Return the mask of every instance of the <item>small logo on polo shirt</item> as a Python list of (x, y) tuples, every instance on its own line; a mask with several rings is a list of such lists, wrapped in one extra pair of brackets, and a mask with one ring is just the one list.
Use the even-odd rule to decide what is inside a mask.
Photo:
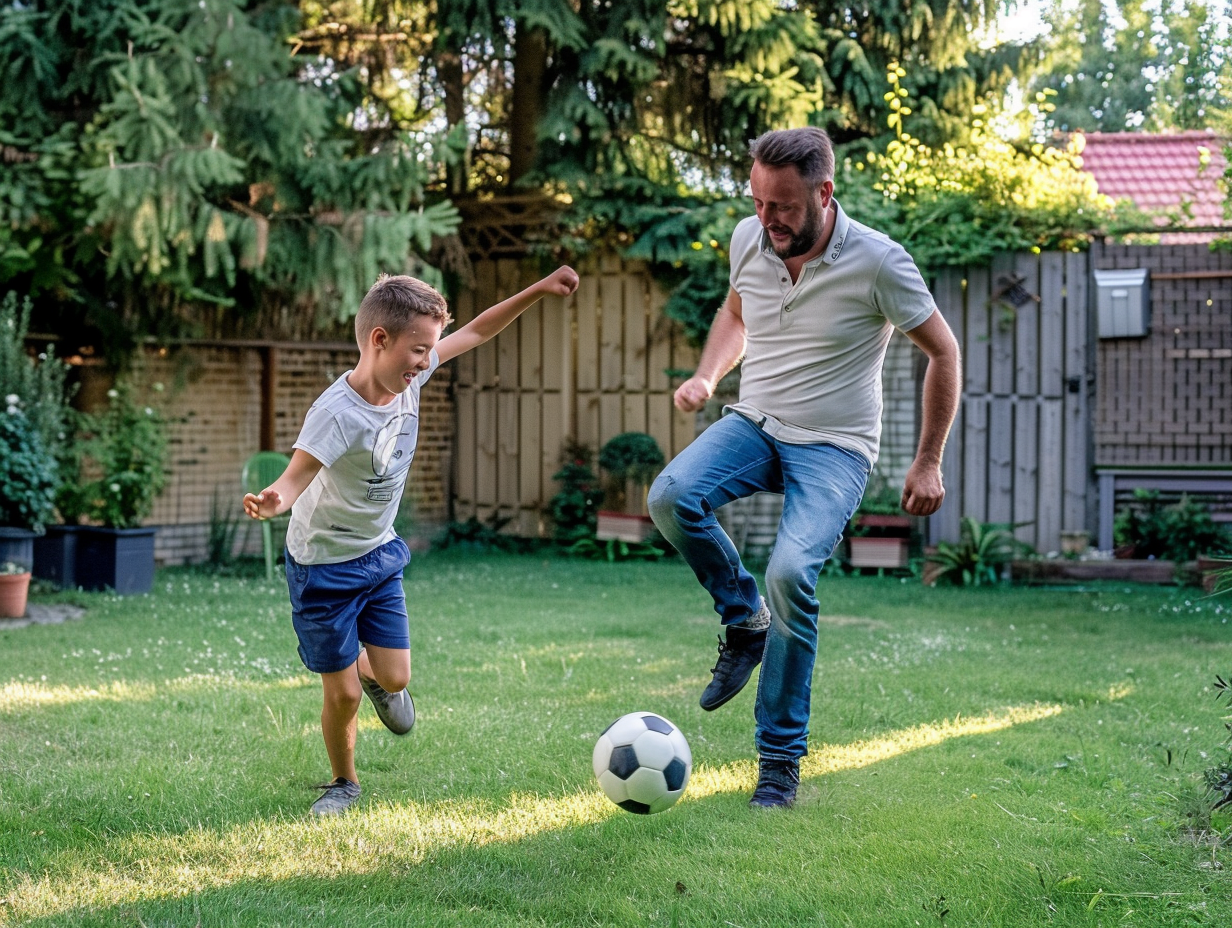
[(837, 260), (840, 254), (844, 244), (844, 240), (841, 236), (833, 242), (833, 247), (828, 258), (832, 261)]

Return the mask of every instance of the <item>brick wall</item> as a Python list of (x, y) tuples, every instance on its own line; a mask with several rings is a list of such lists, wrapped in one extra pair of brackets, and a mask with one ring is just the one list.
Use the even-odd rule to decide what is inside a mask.
[(1093, 269), (1148, 268), (1151, 273), (1151, 321), (1147, 338), (1100, 339), (1097, 350), (1097, 412), (1094, 425), (1095, 461), (1097, 465), (1232, 465), (1232, 276), (1199, 276), (1213, 272), (1232, 272), (1232, 253), (1215, 254), (1203, 245), (1117, 246), (1103, 245), (1092, 249)]
[[(161, 527), (156, 539), (156, 556), (162, 564), (192, 563), (205, 559), (211, 513), (217, 499), (218, 512), (239, 520), (235, 549), (259, 554), (262, 539), (254, 525), (240, 516), (241, 470), (248, 457), (260, 449), (264, 352), (256, 347), (217, 345), (191, 346), (174, 351), (148, 350), (137, 368), (143, 395), (161, 401), (170, 420), (168, 481), (147, 524)], [(419, 442), (404, 504), (413, 512), (413, 541), (428, 537), (448, 519), (453, 417), (449, 367), (435, 374), (423, 392)], [(316, 397), (358, 359), (357, 350), (317, 347), (307, 343), (275, 349), (274, 449), (290, 455), (305, 414)], [(101, 400), (101, 385), (86, 386), (84, 392)], [(152, 390), (155, 383), (165, 384), (161, 394)]]

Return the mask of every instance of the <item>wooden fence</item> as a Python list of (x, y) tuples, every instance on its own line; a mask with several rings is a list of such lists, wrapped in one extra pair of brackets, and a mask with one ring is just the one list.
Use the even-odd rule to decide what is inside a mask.
[(1093, 522), (1088, 508), (1093, 500), (1090, 420), (1094, 362), (1088, 310), (1088, 262), (1086, 254), (1049, 253), (1000, 256), (988, 267), (946, 272), (937, 278), (932, 292), (962, 347), (964, 364), (963, 402), (942, 462), (948, 494), (941, 510), (929, 520), (929, 541), (958, 539), (961, 517), (970, 516), (982, 522), (1020, 523), (1015, 535), (1041, 552), (1059, 551), (1061, 531), (1087, 529)]
[[(662, 315), (663, 295), (642, 265), (607, 257), (579, 268), (581, 284), (572, 298), (546, 298), (495, 339), (455, 362), (456, 443), (454, 507), (455, 519), (510, 517), (509, 529), (536, 536), (547, 530), (544, 511), (559, 487), (552, 478), (560, 467), (565, 440), (574, 439), (596, 451), (611, 437), (629, 430), (652, 434), (670, 460), (696, 436), (695, 415), (678, 413), (671, 400), (678, 381), (668, 371), (694, 369), (698, 358), (679, 328)], [(505, 258), (475, 262), (475, 288), (461, 294), (455, 305), (460, 324), (540, 277), (534, 263)]]

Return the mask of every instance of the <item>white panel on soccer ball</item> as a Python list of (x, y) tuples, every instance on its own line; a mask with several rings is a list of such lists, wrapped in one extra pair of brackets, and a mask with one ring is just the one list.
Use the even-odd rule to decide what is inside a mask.
[(613, 803), (620, 804), (629, 798), (626, 783), (610, 771), (605, 769), (597, 775), (598, 781), (604, 793)]
[(661, 771), (645, 767), (641, 767), (625, 781), (625, 787), (629, 798), (646, 805), (651, 806), (667, 792), (666, 782)]
[(646, 713), (637, 712), (625, 715), (614, 722), (604, 734), (613, 745), (630, 744), (647, 729), (642, 718)]
[(691, 750), (683, 734), (678, 728), (674, 728), (670, 735), (668, 736), (674, 748), (675, 756), (682, 760), (686, 766), (691, 768)]
[(676, 791), (668, 792), (650, 805), (650, 813), (653, 814), (661, 812), (669, 808), (676, 803), (685, 790), (681, 789)]
[(592, 766), (594, 774), (598, 777), (605, 770), (607, 770), (613, 748), (613, 744), (609, 739), (606, 734), (600, 736), (595, 746), (592, 756)]
[(640, 765), (661, 770), (665, 768), (677, 754), (676, 750), (669, 736), (656, 731), (647, 731), (636, 739), (633, 745)]

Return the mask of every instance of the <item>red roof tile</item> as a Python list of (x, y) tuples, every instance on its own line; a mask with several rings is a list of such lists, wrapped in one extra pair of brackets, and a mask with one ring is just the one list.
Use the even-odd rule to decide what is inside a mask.
[[(1228, 141), (1210, 131), (1193, 131), (1173, 134), (1129, 133), (1085, 133), (1085, 147), (1081, 150), (1082, 168), (1093, 175), (1101, 192), (1115, 199), (1128, 198), (1143, 210), (1174, 209), (1186, 200), (1191, 204), (1191, 217), (1184, 224), (1194, 226), (1224, 226), (1232, 223), (1223, 213), (1225, 195), (1219, 184), (1226, 167), (1224, 148)], [(1205, 169), (1201, 169), (1202, 148), (1210, 160)]]

